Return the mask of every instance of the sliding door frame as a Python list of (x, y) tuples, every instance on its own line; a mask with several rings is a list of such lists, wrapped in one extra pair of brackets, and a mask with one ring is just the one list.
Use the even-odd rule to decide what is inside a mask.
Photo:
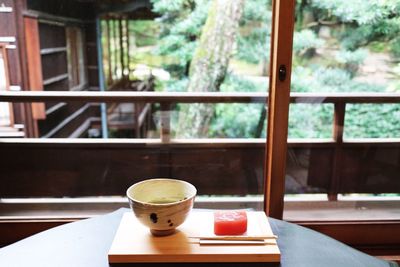
[(272, 23), (269, 88), (267, 138), (265, 164), (264, 168), (265, 172), (264, 205), (264, 210), (268, 216), (273, 217), (282, 220), (284, 201), (285, 183), (286, 161), (288, 126), (288, 118), (290, 99), (290, 89), (292, 58), (292, 53), (294, 24), (295, 0), (273, 0), (272, 7)]

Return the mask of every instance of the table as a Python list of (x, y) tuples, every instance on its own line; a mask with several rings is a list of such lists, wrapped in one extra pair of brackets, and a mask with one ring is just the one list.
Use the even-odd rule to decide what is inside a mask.
[[(0, 267), (18, 267), (22, 266), (39, 267), (53, 266), (62, 267), (104, 267), (108, 266), (107, 254), (122, 216), (129, 209), (123, 208), (108, 214), (59, 226), (37, 234), (8, 246), (0, 249)], [(286, 222), (269, 218), (272, 229), (279, 236), (278, 241), (281, 252), (281, 263), (273, 266), (294, 267), (310, 267), (315, 266), (322, 267), (359, 267), (399, 267), (396, 263), (388, 262), (372, 257), (324, 235), (306, 228)], [(204, 266), (204, 264), (178, 264), (162, 264), (162, 266)], [(242, 264), (214, 264), (211, 266), (245, 266)], [(248, 266), (272, 266), (264, 263), (255, 263), (244, 265)], [(141, 264), (135, 266), (155, 266), (155, 264)]]

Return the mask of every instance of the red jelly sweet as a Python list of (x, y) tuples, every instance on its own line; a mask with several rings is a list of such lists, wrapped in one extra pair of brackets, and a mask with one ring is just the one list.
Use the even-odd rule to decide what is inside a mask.
[(247, 230), (247, 216), (246, 211), (228, 210), (224, 211), (214, 211), (214, 233), (217, 235), (239, 235), (245, 233)]

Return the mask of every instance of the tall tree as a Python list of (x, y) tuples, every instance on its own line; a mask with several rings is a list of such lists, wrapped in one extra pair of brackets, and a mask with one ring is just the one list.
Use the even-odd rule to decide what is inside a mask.
[[(201, 34), (200, 41), (196, 49), (190, 65), (188, 92), (210, 92), (219, 91), (219, 88), (226, 75), (228, 66), (234, 47), (239, 26), (239, 21), (243, 10), (244, 0), (213, 0), (208, 12), (207, 20)], [(209, 124), (214, 110), (212, 104), (203, 104), (197, 103), (195, 104), (182, 106), (179, 118), (179, 124), (176, 133), (177, 137), (200, 137), (207, 133)]]

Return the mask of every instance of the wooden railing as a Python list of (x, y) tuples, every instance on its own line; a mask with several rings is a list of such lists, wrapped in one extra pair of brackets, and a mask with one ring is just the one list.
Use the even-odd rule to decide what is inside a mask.
[[(291, 103), (320, 104), (330, 103), (334, 105), (334, 118), (332, 138), (324, 139), (288, 139), (288, 146), (295, 156), (309, 149), (309, 161), (308, 166), (303, 166), (308, 172), (308, 178), (315, 186), (327, 189), (330, 200), (335, 200), (338, 193), (349, 192), (377, 193), (384, 192), (400, 192), (400, 184), (395, 179), (400, 170), (400, 157), (393, 166), (386, 167), (386, 159), (378, 163), (374, 160), (378, 149), (384, 150), (387, 155), (400, 149), (400, 139), (361, 139), (343, 140), (344, 121), (347, 104), (358, 103), (400, 103), (400, 94), (386, 93), (366, 93), (360, 94), (350, 93), (292, 93), (290, 97)], [(154, 153), (161, 151), (164, 156), (157, 160), (164, 169), (160, 168), (160, 173), (171, 174), (174, 170), (166, 170), (165, 166), (171, 163), (171, 158), (184, 151), (204, 151), (204, 149), (222, 149), (233, 152), (248, 149), (249, 154), (243, 155), (242, 163), (255, 168), (262, 162), (265, 139), (169, 139), (170, 121), (169, 112), (175, 103), (266, 103), (268, 95), (264, 93), (194, 93), (158, 92), (44, 92), (23, 91), (25, 92), (0, 92), (0, 101), (13, 102), (42, 102), (49, 101), (72, 102), (127, 102), (160, 103), (163, 114), (159, 139), (105, 140), (36, 140), (30, 139), (18, 140), (0, 140), (0, 147), (12, 150), (16, 148), (28, 148), (25, 152), (29, 154), (29, 148), (49, 149), (46, 153), (52, 153), (66, 147), (81, 149), (88, 147), (92, 149), (103, 147), (111, 150), (116, 147), (129, 147), (142, 153), (146, 151)], [(392, 182), (376, 186), (364, 186), (365, 178), (378, 169), (385, 172)], [(252, 153), (257, 153), (256, 165), (251, 165), (245, 157), (251, 157)], [(249, 187), (249, 193), (257, 193), (259, 185), (255, 183)], [(215, 177), (223, 174), (215, 172)], [(245, 192), (238, 190), (239, 194)]]

